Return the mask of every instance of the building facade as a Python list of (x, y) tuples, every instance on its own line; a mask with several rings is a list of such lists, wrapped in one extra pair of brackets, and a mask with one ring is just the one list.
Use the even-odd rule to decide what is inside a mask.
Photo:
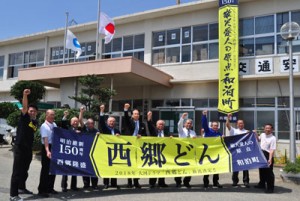
[[(125, 102), (130, 102), (132, 107), (140, 109), (144, 116), (148, 110), (152, 110), (155, 119), (161, 118), (166, 121), (167, 132), (177, 133), (177, 122), (182, 112), (188, 112), (190, 118), (194, 119), (195, 129), (200, 134), (200, 121), (202, 111), (208, 109), (210, 121), (217, 119), (218, 87), (218, 0), (202, 0), (115, 18), (116, 28), (116, 33), (112, 42), (106, 45), (102, 43), (99, 48), (99, 56), (102, 60), (95, 60), (96, 40), (96, 22), (89, 23), (70, 27), (71, 31), (76, 35), (83, 49), (83, 53), (79, 59), (75, 59), (74, 51), (63, 51), (64, 28), (7, 40), (0, 41), (0, 101), (11, 101), (9, 94), (10, 86), (19, 79), (26, 80), (39, 80), (49, 87), (43, 101), (58, 104), (68, 104), (73, 107), (79, 106), (67, 97), (78, 93), (77, 77), (88, 74), (97, 74), (106, 78), (105, 85), (113, 87), (117, 92), (112, 102), (112, 111), (121, 113)], [(274, 130), (281, 152), (288, 150), (289, 138), (289, 114), (288, 49), (287, 42), (280, 37), (280, 29), (283, 24), (290, 21), (294, 21), (300, 24), (300, 5), (298, 0), (239, 0), (239, 34), (240, 78), (240, 107), (239, 118), (244, 119), (247, 130), (255, 129), (261, 131), (265, 123), (274, 123)], [(300, 74), (299, 70), (300, 38), (293, 40), (294, 64), (295, 109), (297, 149), (299, 154), (300, 126)], [(63, 54), (65, 54), (65, 61), (63, 64)], [(222, 124), (221, 129), (225, 130)]]

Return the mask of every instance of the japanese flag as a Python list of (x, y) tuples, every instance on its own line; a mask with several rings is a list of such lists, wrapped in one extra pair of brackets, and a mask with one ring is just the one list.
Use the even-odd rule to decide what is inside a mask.
[(105, 36), (105, 44), (108, 44), (112, 39), (115, 33), (115, 25), (113, 20), (108, 16), (105, 13), (101, 12), (100, 13), (100, 20), (99, 33), (104, 34)]
[(66, 44), (66, 48), (69, 49), (73, 50), (73, 51), (77, 52), (76, 55), (76, 59), (78, 59), (82, 52), (80, 43), (78, 41), (76, 36), (69, 30), (67, 30)]

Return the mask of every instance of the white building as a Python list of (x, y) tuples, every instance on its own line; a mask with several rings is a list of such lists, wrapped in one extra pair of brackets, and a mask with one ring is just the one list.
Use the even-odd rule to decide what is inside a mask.
[[(67, 97), (74, 95), (77, 90), (76, 77), (88, 74), (96, 74), (105, 77), (107, 87), (112, 83), (118, 94), (114, 97), (112, 111), (122, 111), (124, 102), (130, 102), (134, 108), (138, 108), (145, 114), (148, 110), (152, 110), (155, 118), (160, 118), (166, 120), (169, 132), (176, 132), (179, 114), (183, 112), (189, 112), (189, 116), (195, 120), (195, 129), (199, 134), (201, 114), (202, 110), (209, 109), (209, 119), (217, 119), (218, 85), (218, 0), (203, 0), (114, 18), (116, 25), (116, 34), (112, 42), (107, 45), (101, 45), (100, 50), (102, 60), (95, 60), (96, 38), (96, 22), (78, 25), (70, 27), (71, 31), (75, 34), (83, 47), (83, 53), (79, 60), (75, 61), (73, 51), (66, 52), (66, 64), (62, 64), (64, 29), (58, 29), (11, 39), (0, 41), (0, 101), (9, 101), (13, 99), (9, 95), (10, 86), (19, 79), (26, 80), (38, 80), (51, 87), (47, 91), (44, 101), (54, 103), (63, 104), (67, 103), (73, 107), (77, 105)], [(299, 0), (239, 0), (240, 64), (240, 107), (239, 118), (244, 119), (247, 129), (261, 129), (265, 123), (273, 123), (275, 132), (281, 152), (288, 150), (289, 128), (289, 95), (288, 72), (284, 61), (288, 59), (287, 44), (280, 36), (280, 28), (285, 22), (294, 21), (300, 24), (300, 7)], [(293, 44), (294, 57), (295, 107), (295, 114), (297, 126), (296, 137), (299, 151), (300, 129), (300, 74), (299, 69), (300, 41), (298, 37)]]

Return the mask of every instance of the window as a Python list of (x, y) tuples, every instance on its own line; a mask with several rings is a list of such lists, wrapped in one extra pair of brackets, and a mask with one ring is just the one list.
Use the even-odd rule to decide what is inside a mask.
[(5, 57), (4, 56), (0, 56), (0, 80), (4, 79), (3, 78), (4, 68), (4, 59)]
[(276, 16), (276, 20), (277, 32), (280, 32), (281, 26), (287, 22), (289, 21), (289, 13), (287, 12), (283, 13), (278, 13)]
[(255, 18), (255, 34), (259, 34), (270, 33), (274, 32), (274, 16), (272, 15), (268, 16), (258, 17)]
[(249, 38), (251, 39), (240, 39), (239, 42), (239, 56), (254, 56), (254, 38)]
[(209, 38), (210, 40), (214, 40), (218, 39), (219, 35), (218, 34), (218, 23), (214, 23), (216, 24), (210, 24), (209, 27)]
[(246, 36), (253, 35), (254, 33), (254, 19), (252, 18), (247, 18), (245, 19), (240, 19), (239, 22), (239, 33), (240, 37), (242, 36)]
[(180, 44), (180, 29), (175, 29), (173, 30), (168, 30), (167, 33), (167, 45), (178, 44)]
[(139, 34), (137, 35), (133, 35), (125, 36), (118, 38), (114, 38), (112, 42), (107, 44), (104, 44), (104, 39), (102, 42), (102, 57), (103, 59), (114, 58), (131, 56), (140, 60), (144, 61), (144, 45), (145, 35), (143, 34)]
[(7, 74), (7, 78), (13, 78), (18, 77), (18, 69), (23, 67), (24, 55), (24, 53), (22, 52), (18, 53), (9, 54), (9, 65), (7, 71), (8, 71)]
[(208, 99), (193, 99), (193, 106), (201, 108), (204, 108), (202, 107), (207, 108), (208, 106)]
[(174, 63), (179, 62), (180, 48), (181, 47), (176, 47), (172, 48), (167, 48), (166, 51), (167, 49), (166, 56), (166, 63)]
[(255, 43), (256, 51), (256, 55), (261, 55), (274, 54), (274, 37), (272, 36), (268, 37), (264, 37), (256, 38)]
[(190, 43), (191, 41), (191, 27), (183, 27), (182, 30), (182, 42), (183, 44)]
[(219, 53), (218, 46), (219, 48), (218, 43), (212, 43), (210, 44), (209, 45), (209, 59), (218, 59)]
[(112, 41), (112, 50), (113, 52), (117, 52), (122, 50), (122, 38), (114, 38)]
[(126, 36), (125, 38), (124, 36), (123, 44), (123, 48), (124, 52), (126, 50), (133, 50), (133, 36)]
[(95, 60), (96, 54), (96, 42), (83, 42), (81, 43), (82, 53), (78, 59), (75, 58), (75, 52), (72, 50), (68, 49), (62, 50), (65, 48), (62, 46), (56, 47), (52, 47), (50, 51), (50, 65), (61, 64), (63, 63), (63, 57), (65, 52), (65, 63), (69, 63), (78, 62), (84, 61)]
[(199, 45), (193, 45), (193, 61), (207, 60), (208, 58), (208, 45), (206, 44), (201, 44)]
[(194, 26), (193, 29), (193, 42), (203, 41), (207, 41), (208, 39), (208, 25), (204, 25), (200, 26)]
[(191, 60), (191, 46), (189, 45), (187, 46), (182, 46), (182, 56), (181, 61), (184, 62), (190, 62)]
[(157, 50), (153, 50), (153, 59), (152, 63), (155, 64), (161, 64), (165, 63), (165, 49), (155, 49)]
[(154, 32), (153, 35), (153, 47), (164, 46), (165, 44), (165, 31), (161, 31), (159, 32)]

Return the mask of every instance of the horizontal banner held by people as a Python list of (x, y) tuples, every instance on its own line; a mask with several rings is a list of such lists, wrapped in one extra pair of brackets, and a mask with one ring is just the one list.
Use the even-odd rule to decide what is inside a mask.
[(144, 137), (138, 138), (130, 136), (116, 136), (99, 134), (95, 137), (87, 134), (77, 134), (55, 127), (54, 134), (53, 152), (51, 166), (51, 174), (98, 176), (105, 178), (147, 178), (170, 177), (213, 174), (265, 167), (267, 163), (258, 145), (254, 134), (248, 134), (222, 138), (201, 138), (191, 139)]

